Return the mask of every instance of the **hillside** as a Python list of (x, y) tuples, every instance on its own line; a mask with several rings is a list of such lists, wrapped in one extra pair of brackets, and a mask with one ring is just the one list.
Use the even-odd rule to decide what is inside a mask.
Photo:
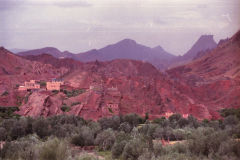
[[(193, 100), (189, 95), (185, 94), (179, 89), (186, 90), (191, 90), (190, 87), (175, 83), (160, 72), (151, 64), (133, 60), (111, 60), (113, 61), (101, 62), (97, 61), (83, 64), (81, 68), (73, 70), (73, 71), (63, 77), (65, 84), (64, 88), (68, 92), (60, 92), (57, 94), (53, 94), (50, 92), (45, 92), (39, 91), (29, 96), (29, 101), (21, 106), (19, 113), (26, 116), (31, 116), (35, 117), (40, 115), (47, 116), (62, 114), (65, 113), (61, 109), (62, 105), (67, 106), (71, 109), (66, 114), (71, 114), (83, 117), (87, 119), (98, 119), (101, 117), (131, 113), (136, 113), (143, 116), (148, 113), (150, 118), (155, 118), (176, 112), (183, 115), (192, 114), (200, 119), (205, 118), (212, 118), (212, 114), (203, 103)], [(73, 92), (80, 93), (69, 97), (68, 94), (73, 93)]]
[[(32, 79), (40, 80), (43, 79), (49, 79), (58, 77), (62, 75), (68, 71), (68, 69), (63, 67), (56, 68), (49, 64), (45, 64), (34, 61), (30, 61), (16, 55), (1, 47), (0, 50), (0, 105), (7, 106), (14, 106), (17, 102), (17, 101), (18, 94), (22, 94), (17, 92), (17, 86), (24, 83), (24, 81), (28, 81)], [(7, 93), (8, 94), (3, 94), (3, 93)]]
[(208, 53), (204, 56), (191, 62), (191, 63), (168, 70), (167, 72), (175, 81), (179, 81), (183, 82), (187, 85), (192, 86), (193, 90), (185, 94), (192, 95), (193, 98), (203, 102), (210, 107), (214, 109), (220, 109), (226, 107), (231, 107), (236, 108), (240, 107), (240, 52), (240, 30), (231, 38), (218, 45), (217, 47)]
[(50, 64), (55, 67), (58, 68), (63, 67), (67, 68), (71, 70), (77, 69), (82, 66), (82, 63), (79, 61), (69, 58), (61, 58), (63, 59), (56, 58), (53, 56), (49, 54), (41, 54), (39, 55), (33, 55), (23, 56), (24, 59), (27, 59), (32, 61), (36, 61), (40, 62), (44, 64)]

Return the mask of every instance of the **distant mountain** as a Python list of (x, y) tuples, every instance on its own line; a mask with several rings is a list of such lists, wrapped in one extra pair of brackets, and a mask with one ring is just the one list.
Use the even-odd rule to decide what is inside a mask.
[(75, 54), (72, 53), (67, 51), (62, 52), (57, 49), (58, 48), (50, 47), (45, 47), (45, 48), (30, 50), (22, 52), (19, 52), (18, 55), (23, 56), (36, 55), (45, 54), (49, 54), (53, 56), (53, 57), (60, 58), (74, 58)]
[(171, 61), (169, 66), (167, 67), (171, 68), (185, 64), (193, 60), (201, 57), (207, 54), (213, 49), (217, 47), (217, 43), (214, 41), (213, 36), (214, 35), (202, 35), (194, 44), (183, 56), (179, 56), (174, 59)]
[(109, 45), (103, 48), (96, 50), (91, 50), (87, 52), (78, 54), (76, 56), (78, 60), (85, 62), (98, 60), (103, 61), (107, 61), (115, 59), (128, 59), (146, 61), (151, 63), (159, 68), (163, 68), (166, 66), (166, 62), (171, 59), (175, 58), (175, 56), (165, 51), (162, 47), (158, 46), (154, 48), (147, 47), (143, 45), (136, 43), (136, 41), (129, 39), (125, 39), (121, 41), (114, 44)]
[(13, 48), (14, 49), (9, 49), (9, 51), (12, 51), (10, 52), (17, 54), (15, 53), (24, 52), (28, 50), (26, 49)]
[[(226, 77), (231, 78), (239, 77), (240, 79), (240, 31), (239, 31), (230, 39), (225, 40), (220, 43), (219, 44), (216, 48), (208, 52), (208, 53), (197, 59), (188, 64), (171, 69), (167, 72), (171, 73), (180, 73), (181, 77), (188, 77), (194, 75), (201, 77), (205, 79), (214, 79)], [(173, 77), (177, 77), (179, 76), (175, 76)], [(201, 78), (198, 79), (201, 80)]]
[(213, 36), (214, 35), (202, 35), (192, 47), (188, 52), (184, 54), (183, 58), (186, 59), (192, 60), (198, 53), (204, 51), (212, 49), (216, 47), (217, 45), (218, 44), (214, 41)]

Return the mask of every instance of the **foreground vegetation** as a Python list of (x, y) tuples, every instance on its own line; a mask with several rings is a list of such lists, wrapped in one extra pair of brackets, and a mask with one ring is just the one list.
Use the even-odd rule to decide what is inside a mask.
[[(223, 160), (236, 160), (240, 158), (240, 113), (240, 109), (224, 109), (221, 113), (224, 118), (223, 120), (207, 120), (199, 121), (190, 115), (186, 120), (178, 114), (174, 114), (167, 119), (163, 117), (150, 122), (147, 117), (143, 118), (135, 114), (131, 114), (122, 116), (114, 116), (110, 118), (102, 118), (97, 122), (91, 121), (87, 121), (79, 117), (63, 115), (46, 118), (39, 118), (33, 119), (29, 117), (20, 117), (16, 116), (7, 119), (5, 118), (0, 119), (0, 140), (6, 143), (0, 151), (0, 159), (4, 159), (15, 160), (19, 159), (32, 160), (38, 159), (43, 160), (79, 160), (104, 159), (143, 160), (173, 160), (171, 159), (181, 160), (185, 159), (192, 160), (210, 159)], [(87, 147), (91, 146), (95, 146), (95, 153), (102, 158), (85, 153), (84, 154), (75, 151), (73, 146)], [(177, 143), (164, 145), (162, 140), (169, 141), (177, 141)]]

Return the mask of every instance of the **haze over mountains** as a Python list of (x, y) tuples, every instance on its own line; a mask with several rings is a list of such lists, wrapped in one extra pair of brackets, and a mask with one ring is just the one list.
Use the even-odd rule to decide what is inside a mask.
[(152, 48), (139, 44), (135, 41), (130, 39), (125, 39), (119, 42), (112, 44), (100, 49), (95, 49), (82, 53), (74, 54), (67, 51), (62, 52), (55, 48), (51, 47), (47, 47), (43, 48), (21, 52), (17, 53), (22, 56), (35, 55), (46, 53), (51, 55), (57, 58), (72, 58), (84, 62), (88, 62), (97, 60), (102, 61), (107, 61), (115, 59), (126, 59), (139, 60), (149, 62), (158, 68), (164, 70), (170, 66), (174, 66), (177, 64), (182, 64), (187, 62), (193, 59), (199, 52), (203, 52), (210, 49), (215, 48), (217, 44), (214, 40), (212, 35), (203, 35), (199, 39), (187, 53), (182, 56), (176, 56), (164, 50), (161, 46), (157, 46)]

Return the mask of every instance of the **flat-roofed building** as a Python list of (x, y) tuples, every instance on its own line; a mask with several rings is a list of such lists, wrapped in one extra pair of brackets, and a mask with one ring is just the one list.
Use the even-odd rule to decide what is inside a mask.
[(19, 86), (18, 90), (22, 91), (30, 89), (40, 89), (40, 85), (38, 82), (37, 84), (35, 80), (30, 80), (29, 82), (27, 81), (24, 82), (24, 86)]
[(49, 90), (58, 90), (59, 91), (60, 90), (61, 82), (47, 82), (46, 85), (46, 89)]

